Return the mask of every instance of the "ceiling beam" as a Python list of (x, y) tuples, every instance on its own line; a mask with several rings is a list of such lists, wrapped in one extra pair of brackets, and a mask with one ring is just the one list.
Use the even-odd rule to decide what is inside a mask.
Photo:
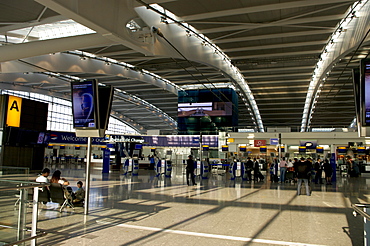
[(228, 16), (232, 16), (244, 14), (263, 12), (270, 11), (297, 8), (312, 6), (318, 6), (326, 4), (333, 4), (337, 3), (346, 2), (350, 3), (354, 1), (348, 0), (324, 0), (326, 1), (318, 0), (304, 0), (302, 1), (293, 1), (281, 3), (274, 4), (260, 5), (256, 6), (225, 10), (205, 13), (183, 16), (181, 19), (186, 22), (198, 20), (223, 17)]
[[(221, 32), (225, 32), (241, 30), (245, 30), (246, 28), (263, 27), (263, 23), (247, 23), (227, 22), (217, 22), (195, 21), (189, 23), (202, 24), (207, 24), (207, 25), (211, 24), (220, 25), (229, 25), (225, 27), (212, 28), (204, 29), (200, 30), (201, 33), (205, 34)], [(335, 20), (339, 20), (343, 18), (343, 15), (330, 15), (326, 16), (321, 16), (306, 18), (299, 18), (295, 19), (287, 20), (281, 23), (266, 23), (270, 26), (274, 26), (293, 25), (297, 24), (306, 23), (325, 22)]]
[(282, 74), (267, 74), (255, 76), (246, 76), (246, 79), (249, 80), (265, 78), (269, 78), (286, 77), (293, 77), (298, 76), (296, 77), (302, 76), (309, 77), (313, 74), (311, 73), (286, 73)]
[(239, 56), (229, 57), (233, 60), (248, 59), (258, 58), (277, 57), (294, 56), (298, 56), (312, 54), (320, 54), (321, 52), (321, 50), (310, 50), (306, 51), (289, 52), (275, 53), (263, 54), (255, 55), (251, 55)]
[(235, 48), (223, 49), (223, 52), (231, 52), (248, 51), (252, 51), (270, 49), (288, 48), (295, 47), (309, 46), (318, 45), (322, 45), (326, 44), (327, 40), (318, 40), (316, 41), (301, 42), (291, 43), (283, 43), (270, 45), (254, 46), (247, 46)]
[(225, 43), (240, 42), (268, 39), (285, 38), (289, 37), (308, 36), (324, 34), (331, 34), (334, 30), (334, 28), (330, 29), (324, 30), (318, 30), (304, 31), (296, 32), (274, 33), (262, 35), (244, 36), (246, 37), (231, 38), (225, 39), (215, 40), (214, 43), (219, 44)]

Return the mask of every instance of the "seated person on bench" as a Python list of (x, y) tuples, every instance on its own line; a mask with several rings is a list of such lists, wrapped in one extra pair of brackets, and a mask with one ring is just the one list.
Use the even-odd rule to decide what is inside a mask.
[(85, 196), (85, 191), (83, 187), (82, 188), (83, 184), (81, 181), (78, 181), (77, 184), (78, 189), (76, 191), (73, 195), (73, 204), (83, 204), (83, 203)]
[[(41, 174), (36, 180), (36, 182), (49, 184), (50, 182), (48, 178), (48, 177), (50, 174), (50, 169), (46, 168), (44, 168), (41, 173)], [(49, 188), (50, 187), (39, 188), (40, 192), (40, 193), (44, 193), (45, 199), (48, 200), (50, 199)], [(43, 204), (45, 204), (48, 202), (46, 201), (42, 201)]]
[(72, 194), (73, 192), (71, 187), (68, 187), (69, 183), (70, 184), (65, 178), (61, 178), (61, 171), (57, 170), (53, 173), (51, 180), (50, 178), (50, 183), (58, 183), (62, 185), (64, 185), (63, 186), (67, 192), (66, 194), (69, 200), (72, 200)]

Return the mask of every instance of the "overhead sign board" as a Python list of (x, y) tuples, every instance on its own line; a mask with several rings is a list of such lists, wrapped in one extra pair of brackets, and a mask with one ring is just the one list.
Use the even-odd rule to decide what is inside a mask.
[(9, 95), (8, 98), (7, 115), (6, 122), (7, 126), (20, 127), (21, 108), (22, 104), (22, 98), (17, 97)]
[(266, 140), (254, 140), (254, 147), (266, 146)]
[(270, 145), (278, 145), (279, 143), (279, 139), (277, 138), (270, 138)]

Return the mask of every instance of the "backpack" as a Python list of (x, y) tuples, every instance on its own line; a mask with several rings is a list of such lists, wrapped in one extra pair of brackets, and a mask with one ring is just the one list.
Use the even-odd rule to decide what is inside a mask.
[(308, 171), (308, 166), (305, 162), (304, 164), (298, 164), (297, 167), (297, 172), (300, 174), (306, 175), (307, 174), (309, 170)]

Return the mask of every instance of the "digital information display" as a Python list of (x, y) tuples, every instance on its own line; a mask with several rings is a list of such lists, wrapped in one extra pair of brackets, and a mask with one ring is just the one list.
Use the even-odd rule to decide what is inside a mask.
[(364, 107), (363, 124), (365, 126), (369, 126), (370, 124), (370, 60), (366, 59), (368, 60), (363, 61), (363, 77), (362, 75), (363, 81), (363, 103)]
[(96, 86), (96, 81), (85, 81), (83, 82), (76, 82), (72, 83), (72, 96), (73, 118), (74, 128), (98, 128), (95, 110)]
[(232, 114), (232, 103), (230, 102), (203, 102), (199, 103), (179, 103), (178, 106), (178, 117), (185, 117), (192, 116), (196, 117), (196, 116), (200, 117), (205, 116), (231, 116)]

